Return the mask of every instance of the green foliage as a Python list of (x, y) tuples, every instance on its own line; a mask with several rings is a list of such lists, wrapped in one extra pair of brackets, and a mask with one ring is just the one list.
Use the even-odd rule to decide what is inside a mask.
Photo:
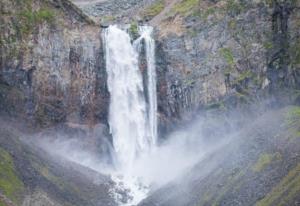
[(221, 48), (220, 51), (220, 53), (222, 56), (226, 61), (229, 66), (232, 67), (234, 66), (234, 57), (232, 51), (228, 48)]
[(199, 17), (203, 20), (206, 21), (209, 16), (215, 14), (217, 10), (216, 9), (215, 7), (211, 7), (205, 8), (207, 7), (201, 7), (201, 4), (199, 7), (200, 8), (195, 10), (195, 8), (199, 8), (197, 7), (195, 7), (193, 11), (192, 15), (195, 17)]
[[(213, 202), (207, 205), (217, 206), (221, 205), (220, 202), (225, 195), (230, 191), (235, 190), (239, 190), (240, 187), (242, 183), (243, 177), (245, 176), (247, 169), (248, 168), (239, 169), (241, 168), (236, 168), (232, 175), (229, 176), (226, 181), (223, 187), (215, 194)], [(219, 174), (222, 175), (224, 174)], [(203, 204), (206, 205), (208, 204)]]
[(266, 154), (262, 154), (259, 158), (255, 164), (252, 169), (253, 169), (254, 172), (260, 172), (266, 168), (278, 155), (279, 154), (270, 154), (264, 153)]
[(274, 45), (273, 44), (271, 41), (267, 41), (266, 43), (265, 41), (263, 45), (265, 49), (272, 49)]
[(228, 22), (228, 26), (231, 30), (235, 30), (237, 27), (237, 21), (234, 19), (233, 19)]
[(8, 206), (3, 202), (1, 200), (0, 198), (0, 206)]
[(203, 12), (202, 18), (206, 20), (208, 17), (209, 16), (215, 13), (216, 11), (217, 10), (213, 7), (211, 7), (209, 8)]
[(286, 122), (287, 126), (291, 127), (300, 126), (300, 107), (292, 107), (287, 113), (286, 118)]
[(49, 9), (45, 8), (37, 11), (28, 10), (20, 12), (19, 16), (21, 21), (21, 33), (26, 35), (27, 34), (31, 33), (35, 26), (44, 22), (49, 23), (47, 24), (52, 24), (54, 20), (54, 16), (55, 16), (53, 11)]
[(146, 11), (143, 12), (143, 16), (149, 18), (151, 18), (159, 14), (164, 8), (165, 7), (164, 0), (159, 0), (153, 4), (144, 10)]
[(129, 28), (129, 32), (134, 39), (137, 38), (139, 34), (138, 29), (138, 24), (136, 22), (132, 22)]
[(13, 160), (10, 154), (4, 150), (5, 149), (0, 148), (0, 191), (6, 196), (14, 202), (17, 203), (19, 202), (18, 194), (19, 195), (24, 191), (24, 187), (23, 183), (19, 178), (16, 173)]
[(248, 70), (243, 72), (242, 72), (236, 80), (235, 82), (237, 82), (235, 83), (241, 82), (252, 77), (254, 76), (252, 75), (254, 75), (252, 71)]
[(179, 3), (178, 3), (173, 7), (171, 12), (176, 14), (176, 13), (180, 14), (184, 16), (186, 16), (191, 13), (196, 9), (194, 8), (198, 8), (199, 2), (199, 0), (183, 0)]
[(227, 13), (232, 16), (235, 16), (239, 14), (245, 9), (241, 2), (239, 1), (241, 0), (227, 0), (225, 10), (226, 8)]
[(103, 22), (110, 22), (115, 20), (115, 16), (110, 16), (112, 15), (108, 16), (104, 16), (101, 20)]
[(291, 132), (292, 133), (292, 137), (300, 137), (300, 107), (292, 107), (287, 113), (285, 117), (285, 124)]
[(48, 9), (42, 9), (36, 12), (35, 13), (35, 18), (37, 23), (40, 23), (44, 21), (51, 23), (53, 22), (54, 18), (54, 12), (52, 10)]
[(56, 186), (57, 186), (58, 189), (62, 191), (68, 191), (75, 194), (80, 195), (80, 188), (77, 187), (74, 183), (66, 181), (63, 177), (56, 175), (58, 174), (53, 173), (49, 167), (44, 164), (40, 162), (34, 162), (32, 165), (40, 174), (50, 182)]
[(298, 39), (295, 43), (290, 46), (290, 51), (292, 64), (299, 66), (300, 64), (300, 39)]
[(281, 180), (279, 184), (274, 187), (270, 193), (266, 195), (263, 199), (256, 203), (256, 206), (267, 206), (276, 205), (281, 206), (286, 205), (290, 205), (290, 201), (294, 199), (296, 196), (300, 194), (300, 164), (299, 164), (294, 168)]

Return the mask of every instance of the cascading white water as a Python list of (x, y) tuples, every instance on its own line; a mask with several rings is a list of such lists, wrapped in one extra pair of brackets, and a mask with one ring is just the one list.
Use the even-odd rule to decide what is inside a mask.
[(151, 36), (153, 32), (153, 28), (149, 26), (142, 26), (140, 27), (139, 28), (139, 34), (141, 35), (140, 39), (144, 39), (145, 43), (145, 45), (147, 64), (148, 88), (148, 100), (149, 104), (148, 113), (148, 125), (150, 138), (152, 142), (152, 145), (156, 145), (157, 137), (157, 95), (156, 82), (155, 51), (155, 42)]
[(105, 32), (106, 66), (108, 77), (107, 81), (110, 94), (109, 121), (110, 131), (113, 137), (113, 143), (117, 157), (118, 164), (117, 166), (123, 169), (131, 168), (133, 162), (141, 152), (149, 149), (149, 143), (146, 139), (146, 105), (144, 96), (142, 76), (138, 67), (138, 54), (132, 46), (130, 37), (127, 33), (115, 26), (110, 26)]
[[(155, 53), (154, 42), (151, 36), (153, 28), (144, 26), (139, 28), (141, 37), (132, 44), (130, 37), (126, 32), (116, 26), (109, 26), (104, 32), (105, 51), (108, 89), (110, 93), (109, 120), (110, 130), (113, 137), (113, 143), (116, 155), (117, 162), (116, 166), (119, 172), (118, 177), (113, 177), (118, 186), (123, 184), (124, 190), (130, 190), (131, 201), (126, 203), (128, 205), (135, 204), (144, 198), (147, 191), (147, 185), (143, 183), (135, 172), (134, 166), (136, 162), (142, 156), (149, 153), (156, 144), (157, 134), (157, 119), (156, 114), (157, 110), (156, 89), (155, 58)], [(147, 63), (147, 87), (148, 99), (147, 104), (143, 85), (143, 78), (138, 66), (139, 52), (138, 47), (141, 47), (144, 38)]]

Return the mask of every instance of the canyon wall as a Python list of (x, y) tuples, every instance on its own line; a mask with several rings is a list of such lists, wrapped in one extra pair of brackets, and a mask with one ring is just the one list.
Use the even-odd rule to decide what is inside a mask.
[(300, 22), (299, 1), (265, 1), (261, 0), (251, 1), (242, 1), (202, 0), (198, 1), (187, 0), (183, 1), (174, 1), (173, 6), (165, 8), (159, 15), (153, 18), (150, 22), (157, 27), (157, 60), (159, 76), (159, 92), (160, 102), (159, 106), (161, 113), (168, 117), (182, 118), (187, 114), (199, 109), (218, 109), (225, 111), (231, 108), (242, 107), (266, 99), (270, 100), (269, 104), (292, 102), (299, 102), (300, 64), (299, 58), (300, 44)]
[(0, 112), (24, 118), (33, 123), (44, 127), (55, 123), (67, 121), (75, 125), (83, 123), (90, 124), (96, 121), (106, 123), (107, 101), (106, 78), (102, 55), (100, 27), (93, 22), (69, 1), (54, 0), (44, 1), (35, 0), (17, 1), (5, 0), (1, 5), (1, 26), (6, 29), (1, 29), (0, 36), (1, 43), (0, 48), (1, 53), (0, 64)]
[[(78, 6), (84, 7), (85, 14), (70, 2), (63, 0), (40, 1), (36, 0), (6, 1), (1, 6), (1, 23), (6, 29), (1, 31), (0, 107), (2, 112), (24, 117), (34, 123), (46, 126), (61, 122), (67, 122), (73, 125), (86, 124), (107, 123), (109, 96), (106, 86), (106, 76), (103, 51), (101, 45), (100, 26), (88, 18), (98, 19), (100, 24), (125, 22), (130, 24), (130, 32), (136, 36), (138, 23), (148, 23), (156, 28), (156, 57), (158, 86), (158, 107), (162, 131), (173, 123), (190, 118), (194, 111), (215, 109), (225, 111), (258, 102), (264, 99), (270, 99), (269, 105), (287, 102), (299, 102), (299, 72), (300, 28), (299, 1), (294, 0), (284, 1), (276, 0), (272, 1), (258, 0), (253, 1), (231, 0), (184, 0), (154, 1), (148, 2), (132, 0), (123, 5), (121, 1), (111, 2), (107, 1), (88, 4)], [(120, 10), (120, 4), (126, 7)]]

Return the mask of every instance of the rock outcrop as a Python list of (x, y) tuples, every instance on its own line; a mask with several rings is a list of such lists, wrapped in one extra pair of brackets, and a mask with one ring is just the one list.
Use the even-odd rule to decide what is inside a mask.
[(158, 55), (158, 73), (163, 73), (164, 77), (160, 77), (159, 84), (160, 110), (165, 116), (178, 118), (184, 117), (186, 113), (200, 109), (218, 108), (222, 109), (235, 108), (264, 99), (274, 98), (275, 102), (299, 101), (299, 42), (299, 24), (300, 20), (299, 11), (299, 1), (235, 1), (185, 0), (175, 2), (173, 7), (168, 9), (159, 19), (154, 18), (150, 23), (157, 27)]
[[(123, 0), (115, 0), (112, 7), (109, 1), (100, 2), (101, 12), (88, 4), (84, 6), (86, 14), (92, 16), (109, 16), (116, 13), (127, 23), (134, 25), (141, 23), (151, 24), (156, 28), (158, 89), (159, 108), (162, 130), (166, 129), (169, 124), (189, 117), (195, 110), (204, 109), (218, 109), (223, 110), (242, 107), (263, 99), (269, 99), (269, 104), (280, 104), (288, 102), (299, 102), (299, 24), (300, 20), (299, 11), (299, 1), (295, 0), (282, 1), (278, 0), (267, 1), (263, 0), (248, 1), (238, 0), (164, 0), (152, 1), (142, 7), (131, 12), (125, 9), (118, 13), (118, 5), (122, 4)], [(126, 1), (125, 6), (129, 4), (143, 5), (143, 1)], [(109, 18), (109, 22), (119, 23), (120, 19)], [(100, 22), (106, 21), (105, 18), (100, 18)]]
[[(269, 206), (273, 205), (296, 206), (300, 204), (300, 154), (299, 122), (300, 118), (299, 107), (292, 107), (279, 110), (270, 111), (261, 116), (257, 119), (253, 119), (248, 122), (247, 126), (241, 129), (236, 129), (236, 132), (230, 135), (226, 142), (215, 148), (215, 151), (209, 153), (194, 167), (187, 170), (181, 177), (165, 186), (155, 191), (147, 198), (140, 203), (139, 206), (151, 206), (155, 205), (164, 206), (188, 206), (192, 205), (203, 206), (217, 205), (228, 206), (236, 205), (251, 206)], [(220, 125), (216, 123), (214, 131), (219, 129)], [(208, 137), (204, 136), (206, 143)]]
[(116, 204), (110, 194), (110, 189), (112, 182), (109, 177), (100, 174), (90, 169), (77, 164), (59, 156), (51, 155), (40, 149), (30, 144), (24, 143), (24, 131), (20, 132), (14, 124), (10, 125), (7, 120), (0, 119), (1, 124), (0, 129), (0, 205), (7, 206), (61, 206), (66, 205), (80, 206), (84, 205), (89, 206), (115, 206)]
[(1, 15), (0, 19), (2, 28), (0, 34), (1, 43), (0, 48), (1, 53), (0, 66), (0, 111), (24, 118), (42, 126), (48, 126), (56, 123), (68, 121), (77, 124), (92, 124), (96, 122), (106, 123), (108, 94), (106, 88), (106, 76), (102, 58), (100, 27), (91, 20), (69, 1), (65, 0), (36, 0), (16, 1), (4, 0), (1, 4)]

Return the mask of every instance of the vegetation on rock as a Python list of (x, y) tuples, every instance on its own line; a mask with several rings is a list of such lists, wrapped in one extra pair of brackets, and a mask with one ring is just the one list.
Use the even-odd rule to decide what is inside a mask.
[(267, 153), (260, 155), (259, 159), (257, 161), (253, 167), (254, 168), (252, 168), (254, 172), (260, 172), (268, 166), (274, 159), (279, 158), (280, 154), (270, 154)]
[(165, 7), (164, 0), (158, 0), (158, 1), (151, 5), (142, 12), (142, 14), (146, 19), (150, 19), (159, 14), (164, 8)]
[(172, 8), (171, 13), (173, 14), (177, 14), (177, 13), (181, 15), (186, 16), (192, 13), (193, 13), (193, 12), (195, 8), (200, 8), (198, 7), (199, 3), (199, 0), (182, 0), (182, 1), (178, 3)]
[(294, 168), (282, 179), (278, 185), (274, 187), (274, 189), (255, 205), (258, 206), (269, 206), (276, 205), (281, 206), (286, 205), (290, 205), (293, 203), (289, 202), (298, 195), (299, 195), (300, 191), (300, 164), (299, 164)]
[(14, 202), (18, 204), (20, 200), (20, 196), (24, 191), (24, 187), (23, 183), (19, 178), (16, 172), (14, 164), (13, 159), (10, 154), (6, 151), (4, 149), (0, 148), (0, 191), (6, 196)]

